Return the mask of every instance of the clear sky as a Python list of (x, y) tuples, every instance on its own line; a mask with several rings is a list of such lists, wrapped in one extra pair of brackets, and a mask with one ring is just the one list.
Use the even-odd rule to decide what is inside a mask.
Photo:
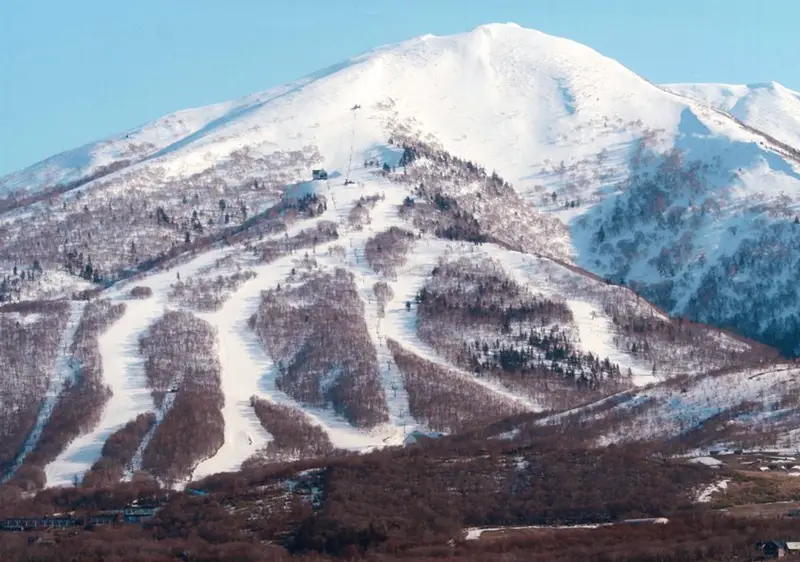
[(0, 176), (54, 154), (125, 130), (172, 111), (235, 98), (281, 84), (377, 46), (428, 33), (450, 34), (469, 30), (482, 23), (510, 21), (587, 44), (655, 82), (709, 82), (754, 83), (774, 80), (800, 91), (800, 35), (797, 30), (800, 13), (798, 0), (452, 0), (177, 0), (0, 0)]

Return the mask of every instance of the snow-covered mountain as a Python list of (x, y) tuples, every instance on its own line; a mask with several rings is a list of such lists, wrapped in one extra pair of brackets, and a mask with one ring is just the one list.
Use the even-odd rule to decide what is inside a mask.
[[(235, 101), (174, 114), (127, 133), (56, 157), (0, 180), (0, 190), (11, 195), (0, 204), (0, 297), (13, 303), (1, 309), (0, 388), (15, 417), (0, 420), (0, 463), (7, 482), (24, 488), (85, 479), (98, 485), (144, 472), (173, 483), (243, 465), (396, 444), (425, 435), (463, 431), (508, 416), (572, 410), (653, 384), (662, 389), (681, 374), (704, 380), (719, 372), (743, 374), (778, 362), (776, 353), (740, 334), (795, 350), (800, 304), (792, 275), (800, 266), (800, 232), (793, 222), (800, 168), (788, 141), (675, 88), (660, 88), (588, 47), (511, 24), (492, 24), (452, 37), (427, 36), (380, 48), (293, 83)], [(782, 378), (791, 409), (795, 382)], [(77, 296), (68, 309), (54, 297)], [(733, 408), (752, 396), (737, 392)]]
[(0, 178), (0, 198), (23, 192), (30, 192), (79, 181), (95, 174), (100, 175), (145, 159), (168, 146), (196, 132), (232, 109), (232, 103), (221, 103), (197, 109), (175, 112), (137, 128), (115, 136), (55, 155), (30, 167)]
[(717, 84), (671, 84), (663, 86), (668, 90), (701, 102), (709, 106), (725, 112), (746, 124), (767, 134), (784, 143), (795, 148), (800, 148), (800, 94), (775, 82), (743, 85)]

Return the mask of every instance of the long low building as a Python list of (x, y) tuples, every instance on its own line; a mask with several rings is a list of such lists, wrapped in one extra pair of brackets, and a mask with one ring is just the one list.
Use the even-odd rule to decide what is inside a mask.
[(159, 506), (129, 506), (123, 509), (105, 511), (83, 517), (77, 517), (73, 515), (37, 517), (17, 517), (0, 520), (0, 531), (15, 531), (45, 529), (61, 529), (79, 527), (87, 524), (96, 525), (119, 523), (132, 524), (142, 523), (154, 517), (158, 510)]

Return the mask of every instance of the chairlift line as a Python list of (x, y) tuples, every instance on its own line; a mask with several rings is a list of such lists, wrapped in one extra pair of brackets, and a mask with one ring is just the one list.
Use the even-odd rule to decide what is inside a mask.
[(351, 139), (348, 166), (345, 182), (345, 185), (349, 185), (351, 183), (349, 178), (351, 173), (353, 153), (354, 147), (355, 125), (357, 117), (357, 110), (361, 108), (360, 104), (355, 104), (351, 109), (353, 112), (354, 119), (351, 131)]

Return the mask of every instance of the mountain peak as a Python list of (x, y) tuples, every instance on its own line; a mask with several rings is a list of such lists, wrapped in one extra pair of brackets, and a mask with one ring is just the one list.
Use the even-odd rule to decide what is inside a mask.
[(525, 29), (528, 31), (536, 31), (531, 29), (527, 29), (514, 22), (489, 22), (489, 23), (478, 25), (473, 31), (483, 30), (485, 31), (518, 29)]

